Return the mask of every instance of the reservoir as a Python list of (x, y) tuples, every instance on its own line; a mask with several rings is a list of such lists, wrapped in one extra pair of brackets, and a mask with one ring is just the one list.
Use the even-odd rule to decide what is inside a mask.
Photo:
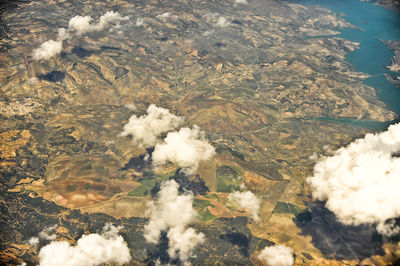
[[(327, 8), (337, 13), (342, 14), (344, 19), (360, 29), (350, 28), (342, 29), (337, 37), (360, 43), (359, 48), (347, 55), (347, 59), (353, 66), (355, 71), (365, 73), (370, 75), (370, 77), (362, 81), (367, 85), (376, 89), (379, 98), (386, 103), (389, 108), (400, 115), (400, 88), (395, 86), (386, 79), (385, 74), (398, 75), (397, 73), (389, 71), (385, 66), (389, 66), (394, 53), (381, 41), (391, 41), (400, 39), (400, 15), (398, 12), (386, 9), (375, 4), (375, 1), (345, 0), (327, 0), (323, 1), (317, 0), (300, 0), (299, 3), (308, 6), (319, 6)], [(390, 123), (373, 123), (371, 120), (366, 127), (377, 129), (385, 128)], [(329, 118), (328, 120), (350, 124), (354, 124), (348, 119), (341, 121), (342, 119)], [(354, 126), (363, 126), (358, 121)]]

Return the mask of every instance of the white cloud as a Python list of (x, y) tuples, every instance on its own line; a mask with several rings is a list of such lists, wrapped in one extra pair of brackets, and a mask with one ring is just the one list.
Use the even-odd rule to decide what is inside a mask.
[(119, 23), (123, 21), (129, 20), (129, 17), (127, 16), (122, 17), (118, 12), (110, 11), (109, 11), (100, 17), (99, 22), (99, 23), (94, 26), (97, 27), (96, 30), (102, 30), (112, 24), (116, 24), (116, 27), (120, 27), (120, 25)]
[(156, 166), (162, 165), (168, 162), (174, 163), (183, 168), (188, 173), (194, 172), (198, 167), (200, 162), (209, 160), (215, 153), (213, 146), (209, 144), (205, 137), (204, 131), (200, 131), (198, 126), (193, 126), (193, 128), (182, 128), (177, 132), (170, 132), (161, 144), (157, 144), (152, 155), (153, 163)]
[(171, 180), (162, 184), (159, 192), (157, 201), (152, 203), (149, 207), (150, 221), (144, 228), (146, 240), (151, 243), (157, 243), (160, 237), (161, 231), (167, 231), (169, 228), (177, 226), (184, 226), (194, 221), (198, 213), (192, 207), (193, 194), (188, 193), (179, 196), (178, 191), (179, 185), (173, 180)]
[[(335, 152), (333, 156), (323, 159), (316, 164), (314, 170), (314, 176), (307, 179), (313, 190), (313, 198), (326, 202), (326, 207), (333, 212), (342, 223), (356, 225), (368, 223), (376, 223), (381, 224), (380, 228), (388, 228), (383, 225), (386, 221), (400, 216), (400, 158), (391, 155), (400, 151), (400, 123), (389, 127), (388, 131), (378, 134), (367, 134), (365, 138), (356, 140), (348, 146), (340, 149)], [(393, 227), (391, 231), (397, 231)]]
[(81, 35), (90, 32), (103, 30), (107, 27), (112, 24), (116, 24), (116, 27), (119, 27), (121, 21), (127, 20), (129, 19), (127, 16), (123, 17), (117, 12), (112, 11), (108, 11), (108, 12), (101, 16), (98, 23), (91, 23), (93, 19), (89, 16), (80, 16), (78, 15), (70, 19), (68, 28), (70, 32), (74, 32), (78, 35)]
[(51, 241), (56, 239), (56, 235), (55, 233), (58, 227), (58, 225), (55, 225), (48, 228), (43, 229), (39, 234), (39, 237), (40, 239), (49, 240)]
[(242, 192), (236, 191), (234, 192), (229, 194), (228, 199), (230, 201), (244, 209), (248, 209), (250, 217), (256, 221), (260, 220), (259, 219), (258, 213), (260, 208), (261, 200), (255, 195), (250, 191)]
[(93, 19), (89, 16), (80, 16), (78, 15), (70, 19), (68, 26), (69, 31), (76, 31), (74, 32), (78, 35), (81, 35), (88, 32), (92, 31), (92, 29), (93, 25), (90, 25), (90, 23)]
[(137, 108), (134, 104), (130, 103), (128, 103), (124, 105), (125, 107), (132, 111), (138, 110), (137, 109)]
[(39, 244), (39, 242), (40, 242), (38, 237), (32, 237), (28, 240), (28, 244), (35, 248), (37, 248)]
[(291, 248), (287, 247), (283, 245), (276, 245), (269, 247), (265, 247), (258, 256), (258, 259), (270, 266), (289, 266), (293, 265), (294, 261)]
[(377, 225), (377, 231), (382, 234), (390, 236), (391, 235), (395, 235), (400, 233), (400, 228), (396, 223), (394, 219), (393, 219), (384, 223), (382, 222)]
[(318, 155), (315, 151), (313, 154), (308, 157), (308, 159), (314, 161), (318, 160)]
[(136, 23), (135, 22), (136, 26), (142, 26), (144, 23), (144, 18), (137, 18)]
[(213, 24), (214, 26), (221, 27), (225, 27), (229, 25), (231, 23), (224, 17), (219, 15), (221, 14), (218, 13), (208, 13), (203, 16), (207, 22)]
[(206, 36), (206, 37), (211, 35), (215, 33), (215, 30), (208, 30), (204, 32), (203, 35)]
[(124, 131), (119, 135), (124, 136), (132, 135), (134, 142), (139, 145), (143, 147), (147, 147), (154, 146), (157, 142), (159, 137), (163, 134), (170, 131), (174, 130), (184, 123), (184, 119), (175, 115), (170, 113), (168, 109), (161, 108), (156, 106), (152, 104), (148, 107), (147, 111), (147, 115), (139, 117), (135, 115), (131, 116), (128, 123), (124, 125)]
[(38, 80), (36, 77), (33, 77), (28, 80), (28, 84), (31, 85), (35, 84)]
[(58, 227), (58, 225), (55, 225), (44, 229), (39, 233), (38, 237), (32, 237), (28, 240), (28, 244), (35, 248), (36, 248), (39, 246), (40, 240), (45, 240), (52, 241), (56, 239), (56, 231)]
[(40, 47), (34, 50), (33, 53), (33, 59), (36, 60), (42, 60), (42, 59), (46, 60), (62, 52), (62, 41), (60, 41), (48, 40), (40, 45)]
[(122, 237), (118, 233), (121, 227), (115, 227), (109, 224), (106, 224), (101, 235), (95, 234), (84, 235), (78, 240), (76, 246), (71, 246), (67, 241), (54, 241), (42, 248), (39, 253), (39, 265), (44, 266), (62, 265), (71, 266), (98, 265), (110, 262), (121, 264), (129, 262), (131, 259), (130, 253), (127, 244)]
[(58, 39), (56, 40), (61, 41), (71, 38), (70, 37), (70, 33), (64, 28), (59, 28), (58, 31)]
[(234, 1), (235, 5), (240, 4), (244, 5), (248, 5), (248, 1), (246, 0), (236, 0)]
[(70, 19), (68, 29), (67, 31), (65, 28), (58, 28), (58, 34), (57, 41), (51, 40), (45, 42), (40, 45), (40, 47), (34, 50), (32, 55), (34, 60), (46, 60), (62, 52), (63, 46), (63, 41), (72, 38), (72, 32), (76, 32), (76, 35), (81, 35), (88, 32), (95, 31), (100, 31), (112, 24), (116, 24), (115, 26), (117, 29), (120, 25), (119, 22), (130, 19), (127, 16), (123, 17), (117, 12), (109, 11), (102, 16), (101, 16), (98, 23), (90, 24), (93, 19), (89, 16), (76, 16)]
[(170, 15), (170, 13), (166, 12), (162, 14), (156, 16), (156, 18), (161, 19), (165, 19), (169, 17)]
[(230, 24), (225, 17), (221, 16), (220, 16), (217, 21), (215, 25), (219, 27), (225, 27), (229, 25)]
[(169, 18), (174, 20), (178, 19), (178, 16), (176, 15), (172, 15), (168, 12), (166, 12), (162, 14), (156, 16), (157, 19), (164, 21)]
[(167, 236), (169, 240), (169, 247), (168, 252), (169, 256), (173, 259), (177, 258), (178, 254), (181, 261), (185, 262), (192, 256), (192, 252), (197, 245), (204, 242), (204, 234), (198, 233), (192, 228), (185, 229), (183, 225), (173, 227), (168, 231)]
[(41, 44), (41, 46), (33, 51), (33, 59), (36, 60), (40, 60), (44, 59), (46, 60), (62, 52), (62, 42), (67, 39), (70, 38), (70, 33), (64, 28), (59, 28), (58, 30), (58, 34), (57, 41), (51, 40), (45, 42)]
[(186, 229), (187, 225), (196, 220), (197, 214), (192, 205), (193, 197), (193, 193), (187, 193), (179, 195), (178, 190), (179, 186), (173, 179), (162, 184), (157, 201), (149, 203), (148, 213), (150, 217), (149, 223), (144, 228), (144, 236), (147, 242), (154, 243), (158, 243), (162, 231), (167, 232), (167, 236), (169, 240), (169, 246), (168, 253), (171, 258), (175, 258), (179, 255), (180, 259), (185, 262), (190, 258), (195, 247), (204, 241), (204, 234), (200, 233), (196, 233), (194, 229), (190, 228)]

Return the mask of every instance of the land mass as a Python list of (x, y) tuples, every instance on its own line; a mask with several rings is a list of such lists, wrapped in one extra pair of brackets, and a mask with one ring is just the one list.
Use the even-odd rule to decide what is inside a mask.
[[(195, 193), (194, 205), (201, 218), (194, 226), (205, 234), (210, 244), (199, 247), (192, 262), (202, 264), (257, 264), (257, 255), (263, 247), (277, 243), (291, 245), (296, 255), (296, 263), (335, 263), (339, 260), (355, 265), (360, 262), (389, 262), (394, 260), (395, 244), (378, 237), (368, 252), (358, 252), (356, 246), (339, 245), (339, 249), (331, 250), (327, 242), (340, 238), (328, 218), (321, 228), (329, 240), (317, 242), (308, 231), (313, 222), (331, 214), (309, 205), (311, 192), (305, 178), (311, 174), (316, 156), (323, 156), (372, 130), (334, 122), (334, 118), (386, 122), (398, 117), (377, 98), (375, 90), (362, 82), (367, 75), (355, 72), (345, 58), (348, 53), (358, 48), (358, 44), (335, 36), (338, 28), (353, 27), (340, 16), (326, 9), (270, 0), (266, 1), (256, 0), (247, 5), (234, 5), (229, 1), (162, 1), (153, 0), (104, 2), (56, 0), (52, 2), (30, 1), (20, 2), (13, 12), (2, 12), (3, 34), (0, 41), (0, 101), (1, 237), (0, 263), (38, 263), (37, 252), (26, 241), (47, 226), (58, 224), (57, 239), (75, 243), (83, 233), (96, 232), (107, 222), (125, 226), (122, 232), (132, 252), (133, 264), (146, 264), (166, 256), (163, 242), (156, 246), (147, 244), (143, 237), (143, 227), (146, 222), (146, 203), (154, 197), (161, 181), (171, 179)], [(134, 144), (130, 138), (119, 136), (130, 116), (144, 114), (149, 104), (162, 106), (185, 119), (186, 126), (196, 124), (203, 130), (216, 150), (216, 156), (191, 175), (182, 174), (176, 165), (155, 169), (143, 159), (148, 151)], [(48, 60), (33, 61), (32, 50), (47, 40), (56, 38), (57, 28), (67, 26), (69, 19), (78, 14), (76, 10), (83, 10), (80, 14), (96, 17), (111, 9), (129, 17), (129, 21), (117, 30), (92, 33), (66, 41), (62, 53)], [(243, 185), (262, 199), (259, 222), (247, 220), (247, 212), (230, 205), (227, 199), (229, 193)], [(218, 25), (218, 19), (223, 16), (226, 20), (226, 25)], [(136, 25), (137, 18), (143, 19), (143, 24)], [(133, 104), (138, 108), (133, 111), (129, 104)], [(366, 229), (365, 236), (374, 235)], [(349, 252), (353, 247), (357, 254)]]

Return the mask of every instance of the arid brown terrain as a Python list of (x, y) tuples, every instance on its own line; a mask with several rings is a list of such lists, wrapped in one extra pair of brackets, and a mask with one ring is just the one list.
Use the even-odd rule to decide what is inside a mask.
[[(0, 166), (1, 188), (0, 262), (12, 264), (25, 262), (29, 264), (38, 263), (37, 252), (26, 241), (47, 226), (58, 224), (57, 238), (74, 243), (83, 233), (96, 232), (107, 222), (125, 226), (121, 232), (133, 253), (133, 264), (146, 264), (166, 255), (162, 246), (149, 245), (143, 238), (143, 226), (146, 222), (146, 203), (153, 198), (162, 180), (173, 179), (195, 194), (194, 206), (200, 215), (199, 222), (192, 226), (206, 235), (207, 242), (199, 247), (191, 261), (195, 264), (260, 264), (256, 256), (264, 246), (276, 243), (290, 245), (294, 250), (296, 264), (329, 265), (391, 262), (396, 255), (394, 242), (376, 235), (368, 228), (345, 228), (337, 223), (332, 213), (312, 201), (306, 178), (311, 174), (315, 160), (373, 130), (344, 123), (341, 119), (380, 122), (391, 121), (397, 117), (377, 97), (374, 89), (363, 84), (365, 74), (356, 72), (345, 59), (346, 55), (358, 47), (357, 43), (335, 37), (338, 29), (352, 26), (342, 17), (325, 9), (302, 6), (294, 3), (256, 0), (247, 5), (234, 5), (232, 1), (143, 0), (139, 1), (22, 1), (2, 13), (0, 51)], [(199, 125), (217, 152), (211, 161), (202, 163), (196, 173), (186, 176), (172, 163), (156, 170), (144, 158), (147, 151), (120, 134), (131, 115), (142, 115), (150, 104), (161, 106), (184, 118), (186, 126)], [(76, 36), (64, 42), (62, 52), (47, 60), (33, 60), (31, 52), (47, 40), (56, 38), (57, 28), (68, 27), (68, 20), (76, 15), (88, 15), (97, 18), (110, 9), (130, 18), (117, 28)], [(243, 185), (262, 199), (258, 222), (247, 219), (247, 212), (236, 208), (226, 200), (229, 193)], [(310, 232), (311, 221), (320, 220), (317, 234), (324, 235), (325, 242)], [(368, 239), (365, 244), (356, 243), (357, 238)], [(218, 23), (220, 17), (227, 19), (225, 24)]]

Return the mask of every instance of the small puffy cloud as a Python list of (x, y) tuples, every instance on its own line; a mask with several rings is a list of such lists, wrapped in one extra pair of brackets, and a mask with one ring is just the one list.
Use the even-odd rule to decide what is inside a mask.
[(316, 161), (318, 159), (318, 155), (315, 151), (313, 154), (308, 157), (309, 160)]
[(119, 23), (123, 21), (125, 21), (129, 19), (129, 17), (127, 16), (122, 17), (118, 12), (110, 11), (109, 11), (100, 17), (98, 24), (94, 25), (96, 28), (97, 26), (96, 30), (102, 30), (112, 24), (116, 24), (116, 25), (118, 28), (120, 24)]
[(170, 13), (166, 12), (162, 14), (156, 16), (156, 18), (161, 19), (165, 19), (169, 17), (170, 15)]
[(49, 240), (51, 241), (56, 239), (56, 235), (55, 233), (58, 227), (58, 225), (56, 225), (46, 228), (39, 233), (39, 237), (40, 239)]
[(35, 84), (38, 80), (36, 77), (33, 77), (28, 80), (28, 84), (31, 85)]
[(41, 44), (39, 48), (35, 49), (32, 56), (34, 60), (46, 60), (62, 52), (63, 47), (62, 45), (63, 41), (72, 38), (72, 32), (76, 32), (76, 35), (81, 35), (88, 32), (94, 31), (98, 31), (102, 30), (112, 24), (116, 24), (116, 28), (120, 26), (119, 22), (130, 19), (127, 17), (122, 17), (118, 12), (110, 11), (101, 16), (98, 23), (91, 23), (93, 19), (89, 16), (76, 16), (70, 19), (68, 27), (68, 30), (64, 28), (59, 28), (57, 41), (51, 40), (45, 42)]
[(185, 229), (183, 225), (173, 227), (168, 231), (167, 236), (169, 240), (169, 244), (168, 253), (171, 258), (174, 259), (179, 255), (180, 260), (185, 262), (190, 258), (195, 247), (199, 244), (204, 243), (204, 234), (198, 233), (192, 228)]
[(139, 18), (141, 17), (137, 18), (135, 25), (138, 26), (142, 26), (144, 23), (144, 18)]
[(241, 4), (244, 5), (248, 5), (248, 1), (246, 0), (236, 0), (234, 1), (235, 5)]
[(28, 240), (28, 244), (35, 248), (37, 248), (39, 244), (39, 242), (40, 242), (38, 237), (32, 237)]
[(115, 23), (118, 28), (120, 22), (129, 19), (127, 16), (123, 17), (117, 12), (112, 11), (108, 11), (108, 12), (101, 16), (98, 23), (91, 23), (93, 19), (89, 16), (80, 16), (78, 15), (70, 19), (69, 24), (69, 28), (68, 26), (69, 31), (74, 32), (78, 35), (81, 35), (90, 32), (103, 30), (110, 25)]
[(44, 240), (51, 241), (55, 240), (57, 236), (56, 235), (56, 231), (58, 227), (58, 225), (55, 225), (44, 229), (39, 233), (38, 237), (32, 237), (28, 240), (28, 244), (35, 248), (36, 248), (39, 246), (40, 242), (40, 240)]
[(172, 15), (168, 12), (166, 12), (162, 14), (156, 16), (156, 18), (161, 20), (164, 21), (169, 18), (176, 20), (179, 17), (176, 15)]
[(33, 59), (36, 60), (42, 60), (42, 59), (46, 60), (62, 52), (62, 41), (58, 41), (50, 40), (41, 44), (39, 48), (35, 49), (33, 52)]
[(230, 24), (225, 17), (221, 16), (220, 16), (217, 21), (215, 25), (219, 27), (225, 27), (229, 25)]
[(400, 216), (400, 195), (399, 191), (400, 183), (400, 158), (392, 155), (400, 151), (400, 123), (389, 127), (387, 131), (379, 134), (367, 134), (365, 138), (356, 140), (348, 146), (340, 149), (335, 152), (333, 156), (321, 160), (314, 166), (314, 176), (307, 179), (313, 190), (313, 198), (326, 202), (326, 207), (333, 212), (342, 223), (351, 225), (370, 224), (377, 223), (382, 232), (395, 232), (399, 230), (384, 223), (390, 220)]
[(203, 35), (206, 36), (206, 37), (211, 35), (215, 33), (215, 30), (208, 30), (204, 32)]
[(167, 232), (167, 236), (169, 240), (169, 244), (168, 253), (170, 257), (174, 259), (178, 256), (184, 263), (190, 258), (195, 247), (203, 242), (204, 242), (204, 234), (198, 233), (193, 228), (187, 228), (187, 225), (196, 220), (197, 214), (192, 205), (193, 199), (193, 193), (187, 193), (180, 195), (178, 191), (179, 186), (173, 179), (162, 184), (156, 201), (149, 204), (148, 214), (150, 215), (149, 223), (144, 228), (144, 236), (147, 242), (154, 243), (158, 243), (162, 231)]
[(61, 41), (71, 38), (70, 37), (70, 33), (64, 28), (59, 28), (58, 31), (58, 39), (56, 40)]
[(152, 155), (153, 164), (156, 166), (162, 165), (168, 162), (171, 162), (179, 166), (184, 168), (187, 173), (194, 172), (198, 167), (200, 162), (209, 160), (215, 153), (213, 146), (209, 144), (205, 137), (204, 131), (200, 131), (199, 127), (195, 126), (192, 128), (182, 128), (177, 132), (170, 132), (161, 144), (157, 144)]
[(276, 245), (269, 247), (265, 247), (258, 256), (258, 259), (269, 266), (289, 266), (293, 265), (294, 261), (291, 248), (287, 247), (283, 245)]
[(78, 15), (70, 19), (69, 24), (69, 30), (72, 31), (76, 31), (74, 32), (78, 35), (81, 35), (88, 32), (92, 31), (92, 27), (94, 27), (90, 25), (90, 23), (93, 19), (89, 16), (80, 16)]
[(130, 103), (128, 103), (124, 105), (125, 107), (132, 111), (138, 110), (137, 109), (137, 108), (134, 104)]
[(118, 233), (121, 227), (115, 227), (107, 223), (103, 230), (102, 234), (94, 234), (84, 235), (78, 240), (76, 246), (71, 246), (67, 241), (54, 241), (42, 248), (39, 253), (39, 265), (43, 266), (64, 265), (72, 266), (91, 265), (98, 265), (110, 262), (118, 264), (122, 264), (127, 263), (132, 259), (127, 244), (122, 237)]
[(242, 192), (236, 191), (234, 192), (229, 194), (228, 199), (231, 202), (235, 204), (244, 209), (248, 209), (250, 217), (256, 221), (260, 220), (259, 219), (258, 213), (260, 208), (261, 200), (255, 195), (250, 191)]
[(127, 124), (124, 125), (124, 131), (119, 135), (124, 136), (132, 135), (134, 142), (140, 146), (145, 147), (149, 147), (154, 146), (157, 142), (159, 137), (163, 134), (176, 129), (184, 123), (184, 119), (175, 115), (170, 113), (168, 109), (161, 108), (156, 106), (152, 104), (148, 107), (147, 111), (147, 115), (139, 117), (135, 115), (131, 116)]
[(207, 22), (213, 24), (214, 26), (221, 27), (225, 27), (229, 25), (230, 24), (228, 20), (224, 17), (219, 15), (221, 14), (217, 13), (208, 13), (203, 16)]

